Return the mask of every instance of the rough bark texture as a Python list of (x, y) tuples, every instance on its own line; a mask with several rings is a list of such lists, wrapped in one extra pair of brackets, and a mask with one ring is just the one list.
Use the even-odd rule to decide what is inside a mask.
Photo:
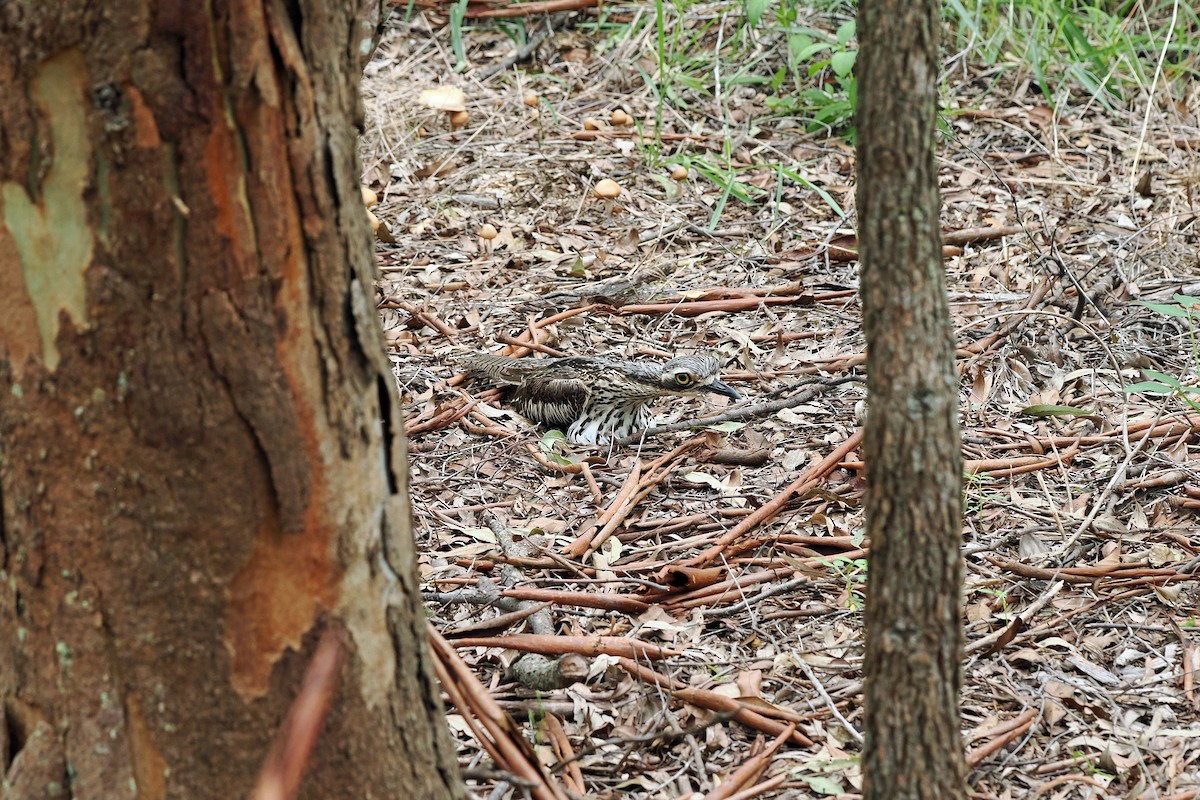
[(411, 536), (394, 386), (371, 301), (374, 257), (360, 199), (356, 158), (358, 69), (365, 48), (356, 0), (111, 0), (0, 4), (0, 392), (0, 763), (7, 798), (233, 798), (246, 796), (319, 635), (332, 628), (349, 654), (302, 797), (462, 797), (425, 639)]
[(869, 398), (865, 445), (870, 487), (865, 511), (871, 552), (866, 610), (864, 799), (929, 800), (964, 797), (964, 772), (958, 706), (961, 683), (961, 465), (957, 413), (957, 379), (941, 252), (938, 185), (934, 151), (937, 95), (939, 3), (932, 1), (862, 0), (859, 11), (857, 207)]

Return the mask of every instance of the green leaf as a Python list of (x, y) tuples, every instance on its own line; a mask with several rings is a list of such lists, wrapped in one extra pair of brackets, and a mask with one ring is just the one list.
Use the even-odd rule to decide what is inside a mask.
[(1125, 386), (1123, 390), (1127, 393), (1148, 393), (1169, 395), (1174, 391), (1172, 387), (1156, 381), (1144, 381), (1138, 383)]
[(757, 26), (770, 3), (770, 0), (746, 0), (745, 5), (747, 18), (752, 26)]
[(797, 51), (795, 57), (795, 61), (806, 61), (810, 59), (815, 55), (830, 49), (830, 44), (819, 42), (815, 42)]
[(843, 787), (839, 782), (831, 778), (824, 776), (818, 776), (796, 775), (798, 779), (803, 781), (808, 784), (813, 792), (823, 795), (838, 795), (843, 793)]
[(856, 31), (856, 21), (852, 19), (842, 24), (838, 29), (836, 33), (836, 37), (839, 44), (845, 46), (849, 41), (855, 37)]
[(1032, 416), (1044, 417), (1071, 416), (1076, 417), (1085, 416), (1089, 416), (1095, 413), (1094, 409), (1088, 410), (1067, 406), (1058, 405), (1038, 404), (1021, 409), (1021, 413)]
[(831, 61), (831, 65), (835, 73), (840, 77), (844, 77), (850, 74), (853, 69), (856, 59), (857, 51), (844, 51), (833, 54)]
[(1185, 318), (1191, 315), (1189, 311), (1181, 306), (1168, 304), (1159, 304), (1137, 301), (1137, 304), (1164, 315)]
[(1200, 305), (1200, 298), (1179, 294), (1175, 294), (1173, 298), (1176, 302), (1183, 306), (1192, 307)]
[(746, 423), (744, 423), (733, 421), (726, 421), (712, 425), (707, 426), (707, 430), (727, 433), (737, 431), (746, 426)]

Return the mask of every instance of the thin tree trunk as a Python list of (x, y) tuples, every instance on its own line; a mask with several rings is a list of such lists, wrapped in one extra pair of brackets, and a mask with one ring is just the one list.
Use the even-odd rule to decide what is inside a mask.
[(957, 411), (957, 380), (941, 250), (935, 142), (937, 101), (939, 4), (933, 1), (862, 0), (859, 7), (857, 213), (859, 218), (861, 279), (867, 351), (869, 406), (864, 449), (870, 475), (865, 517), (871, 548), (866, 610), (864, 796), (865, 800), (932, 800), (965, 796), (959, 710), (962, 644), (961, 469)]
[(359, 194), (356, 137), (360, 48), (354, 0), (0, 3), (0, 386), (0, 768), (8, 798), (235, 798), (247, 795), (319, 637), (333, 630), (348, 653), (302, 797), (450, 798), (463, 796), (424, 637), (405, 484), (406, 464), (393, 383), (372, 301), (373, 253)]

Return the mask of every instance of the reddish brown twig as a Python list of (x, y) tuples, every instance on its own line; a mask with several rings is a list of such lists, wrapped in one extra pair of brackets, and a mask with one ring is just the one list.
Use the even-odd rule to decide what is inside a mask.
[(708, 566), (715, 562), (732, 543), (749, 531), (760, 524), (771, 519), (782, 510), (791, 497), (813, 488), (849, 453), (858, 447), (862, 440), (863, 432), (860, 428), (818, 463), (804, 470), (798, 478), (770, 501), (762, 506), (717, 540), (715, 544), (697, 556), (684, 563), (689, 566)]
[(814, 304), (813, 295), (765, 297), (738, 297), (719, 300), (703, 301), (688, 301), (625, 305), (613, 309), (612, 313), (620, 315), (641, 314), (670, 314), (687, 317), (714, 312), (732, 312), (756, 309), (761, 306), (798, 304), (809, 305)]
[(405, 425), (405, 434), (410, 437), (416, 434), (448, 426), (465, 416), (473, 410), (479, 401), (476, 397), (468, 400), (458, 400), (444, 408), (431, 419), (420, 423), (416, 418)]
[(451, 702), (471, 729), (474, 736), (497, 764), (527, 782), (530, 794), (537, 800), (567, 800), (564, 792), (551, 778), (514, 722), (501, 708), (458, 655), (453, 647), (436, 630), (431, 624), (427, 624), (427, 635), (434, 657), (434, 665), (439, 679)]
[(727, 800), (750, 800), (772, 790), (776, 789), (789, 779), (789, 774), (785, 772), (766, 780), (744, 789), (728, 797)]
[(639, 614), (648, 610), (648, 604), (641, 599), (614, 594), (599, 594), (592, 592), (558, 590), (533, 587), (513, 587), (502, 591), (501, 596), (524, 600), (553, 602), (559, 605), (596, 608), (629, 614)]
[(560, 655), (572, 653), (593, 657), (604, 654), (612, 656), (650, 660), (660, 660), (681, 655), (680, 651), (625, 637), (609, 636), (582, 636), (522, 634), (500, 637), (475, 637), (454, 639), (450, 642), (457, 648), (476, 647), (493, 647), (540, 653), (547, 655)]
[(252, 800), (288, 800), (297, 796), (302, 777), (335, 691), (343, 653), (342, 645), (333, 632), (327, 632), (323, 636), (305, 673), (301, 687), (261, 768), (251, 795)]
[[(627, 658), (617, 658), (618, 664), (630, 674), (638, 679), (667, 691), (680, 700), (709, 710), (728, 713), (734, 720), (755, 730), (772, 735), (778, 735), (790, 727), (785, 723), (764, 716), (767, 711), (788, 718), (786, 722), (797, 723), (801, 721), (798, 715), (776, 706), (764, 705), (751, 706), (735, 699), (710, 691), (685, 686)], [(793, 743), (804, 746), (812, 746), (812, 741), (798, 731), (793, 730), (789, 738)]]
[(575, 752), (559, 719), (553, 713), (546, 713), (542, 718), (540, 726), (545, 738), (549, 741), (555, 757), (559, 763), (564, 764), (566, 771), (564, 778), (569, 791), (578, 796), (582, 797), (587, 795), (581, 767), (577, 761)]
[(704, 800), (727, 800), (756, 780), (765, 770), (776, 753), (783, 744), (790, 739), (795, 732), (795, 723), (790, 723), (765, 750), (751, 757), (721, 783), (719, 787), (705, 795)]
[(982, 734), (979, 738), (992, 737), (987, 743), (969, 751), (966, 756), (966, 760), (969, 767), (973, 768), (982, 762), (985, 758), (1026, 733), (1032, 725), (1038, 714), (1037, 709), (1029, 708), (1014, 718), (998, 725), (989, 731)]
[(985, 473), (991, 477), (999, 478), (1032, 472), (1061, 465), (1068, 465), (1080, 449), (1077, 442), (1066, 449), (1052, 456), (1036, 456), (1000, 459), (967, 460), (963, 462), (963, 469), (969, 475)]

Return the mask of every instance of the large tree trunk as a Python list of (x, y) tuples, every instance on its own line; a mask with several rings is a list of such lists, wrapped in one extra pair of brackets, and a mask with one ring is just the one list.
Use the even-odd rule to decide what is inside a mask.
[(961, 464), (957, 412), (957, 380), (941, 250), (935, 142), (937, 97), (939, 4), (934, 1), (861, 0), (859, 12), (857, 205), (869, 403), (864, 452), (870, 475), (866, 514), (871, 553), (866, 610), (864, 800), (930, 800), (964, 797), (964, 772), (958, 706), (962, 677), (961, 581)]
[(355, 151), (359, 52), (355, 0), (72, 1), (0, 4), (0, 657), (0, 770), (12, 798), (233, 798), (246, 796), (317, 640), (331, 630), (349, 654), (304, 788), (307, 798), (462, 797), (427, 650), (417, 585), (394, 388), (372, 302), (373, 256), (359, 192)]

